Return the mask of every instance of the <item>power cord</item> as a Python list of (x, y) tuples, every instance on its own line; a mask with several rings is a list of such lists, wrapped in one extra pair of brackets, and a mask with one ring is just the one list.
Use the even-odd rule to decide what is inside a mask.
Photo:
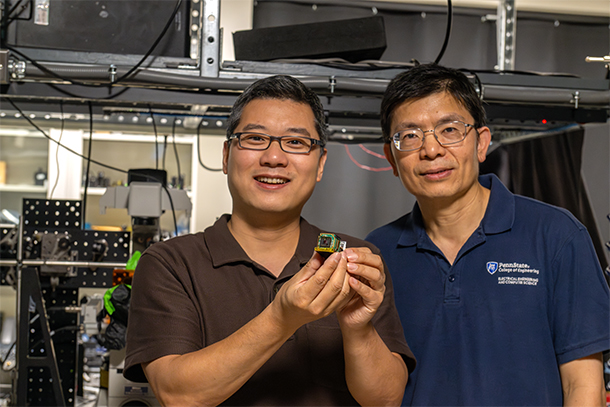
[(197, 127), (197, 136), (196, 141), (197, 155), (199, 163), (203, 168), (209, 171), (215, 172), (219, 172), (222, 171), (222, 168), (212, 168), (205, 165), (202, 160), (200, 148), (200, 132), (201, 126), (205, 119), (206, 118), (202, 118)]
[[(139, 69), (154, 50), (166, 34), (182, 4), (182, 0), (177, 0), (176, 4), (173, 11), (160, 34), (142, 58), (131, 68), (123, 75), (116, 80), (109, 83), (111, 84), (95, 84), (79, 81), (62, 76), (49, 69), (35, 61), (31, 58), (23, 53), (17, 50), (12, 46), (6, 45), (7, 49), (27, 60), (40, 70), (56, 78), (69, 83), (89, 87), (104, 87), (119, 84), (132, 75), (135, 71)], [(52, 87), (74, 97), (82, 97), (63, 90), (61, 90), (54, 86)], [(128, 89), (124, 89), (118, 93), (107, 98), (112, 98), (127, 90)]]
[(452, 26), (452, 19), (453, 11), (452, 4), (451, 0), (447, 0), (447, 23), (445, 37), (441, 50), (433, 63), (438, 64), (444, 55), (447, 47), (451, 32)]

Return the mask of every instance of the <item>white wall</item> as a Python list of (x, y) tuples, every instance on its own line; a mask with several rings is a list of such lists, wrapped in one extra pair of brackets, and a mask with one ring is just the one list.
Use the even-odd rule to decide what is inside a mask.
[[(48, 172), (49, 188), (47, 192), (47, 198), (52, 199), (64, 199), (77, 200), (81, 199), (82, 163), (82, 158), (63, 148), (60, 148), (56, 142), (49, 141)], [(68, 130), (50, 129), (49, 136), (54, 140), (80, 154), (83, 153), (83, 130)]]
[[(197, 207), (193, 208), (194, 224), (194, 228), (191, 232), (203, 231), (207, 227), (213, 224), (216, 219), (224, 213), (230, 213), (232, 208), (232, 203), (227, 184), (226, 175), (221, 171), (211, 171), (207, 170), (200, 165), (197, 165), (196, 186), (193, 190), (196, 195), (195, 202), (197, 202)], [(214, 136), (200, 136), (200, 144), (201, 160), (209, 168), (222, 169), (222, 148), (225, 137), (216, 135)]]
[[(586, 15), (610, 16), (610, 1), (606, 0), (515, 0), (517, 11), (529, 11), (555, 13), (560, 13)], [(489, 8), (496, 9), (500, 0), (453, 0), (452, 4), (455, 6), (468, 7)], [(447, 0), (371, 0), (374, 1), (390, 1), (404, 3), (414, 3), (430, 5), (447, 5)]]
[(236, 31), (252, 29), (253, 9), (253, 0), (221, 0), (220, 7), (220, 25), (223, 32), (222, 60), (232, 61), (235, 60), (232, 33)]

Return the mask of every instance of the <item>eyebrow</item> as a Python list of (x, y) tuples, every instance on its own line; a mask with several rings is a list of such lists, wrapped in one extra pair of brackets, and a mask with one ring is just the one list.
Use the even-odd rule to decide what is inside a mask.
[[(291, 127), (286, 129), (285, 133), (302, 135), (307, 137), (311, 137), (311, 135), (309, 131), (305, 128), (299, 127)], [(255, 123), (249, 123), (244, 127), (242, 131), (262, 130), (267, 131), (267, 129), (264, 125)]]
[[(440, 118), (436, 123), (437, 124), (452, 121), (465, 121), (466, 119), (462, 116), (456, 113), (448, 113)], [(414, 122), (404, 121), (397, 126), (397, 129), (421, 128), (421, 126)]]
[(266, 128), (264, 125), (253, 123), (249, 123), (244, 127), (242, 131), (259, 130), (266, 130)]
[(294, 133), (309, 137), (311, 138), (311, 134), (309, 132), (306, 128), (294, 127), (293, 128), (289, 128), (287, 129), (287, 133)]

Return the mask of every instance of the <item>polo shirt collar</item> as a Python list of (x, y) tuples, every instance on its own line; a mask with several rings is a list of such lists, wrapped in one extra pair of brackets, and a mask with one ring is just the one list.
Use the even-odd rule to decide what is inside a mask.
[(490, 189), (491, 193), (485, 215), (482, 221), (483, 232), (487, 235), (492, 234), (497, 234), (505, 232), (511, 229), (514, 223), (515, 217), (515, 199), (514, 194), (510, 192), (495, 174), (486, 174), (479, 176), (479, 182), (485, 187)]
[(296, 250), (294, 256), (302, 266), (306, 264), (309, 261), (313, 254), (313, 248), (315, 247), (318, 237), (319, 233), (321, 233), (321, 230), (315, 226), (312, 225), (303, 218), (301, 216), (300, 223), (300, 233), (299, 242)]
[(401, 235), (398, 241), (398, 246), (412, 246), (417, 244), (422, 245), (427, 236), (421, 212), (418, 203), (416, 202), (410, 215), (405, 218), (405, 224)]
[[(228, 222), (231, 218), (231, 214), (224, 214), (210, 227), (205, 230), (204, 238), (209, 251), (213, 266), (218, 267), (231, 263), (241, 262), (253, 264), (253, 262), (232, 235), (228, 228)], [(320, 230), (308, 223), (302, 216), (300, 219), (300, 233), (299, 242), (294, 256), (300, 264), (304, 265), (312, 257), (312, 241), (315, 242)]]
[(232, 235), (228, 228), (228, 222), (232, 216), (228, 214), (224, 214), (210, 227), (205, 230), (204, 238), (214, 267), (220, 267), (230, 263), (241, 262), (252, 263), (252, 261)]
[[(490, 196), (485, 215), (481, 223), (483, 231), (486, 235), (502, 233), (511, 229), (515, 218), (515, 201), (514, 196), (494, 174), (480, 175), (478, 179), (481, 185), (491, 190)], [(410, 215), (405, 218), (405, 222), (402, 233), (398, 240), (398, 246), (409, 246), (418, 245), (418, 247), (426, 246), (429, 239), (426, 234), (425, 227), (419, 204), (416, 202)]]

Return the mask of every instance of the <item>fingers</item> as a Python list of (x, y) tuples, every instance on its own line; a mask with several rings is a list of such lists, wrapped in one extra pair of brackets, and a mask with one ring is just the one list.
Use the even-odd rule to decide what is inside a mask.
[(326, 259), (326, 262), (319, 254), (315, 253), (305, 266), (296, 276), (304, 282), (302, 292), (312, 299), (318, 296), (320, 292), (324, 289), (337, 268), (341, 259), (341, 255), (339, 253), (335, 253)]
[(315, 251), (314, 253), (307, 263), (293, 278), (294, 282), (304, 283), (308, 281), (313, 275), (315, 275), (318, 270), (322, 265), (324, 263), (324, 259), (318, 254)]
[(337, 312), (342, 331), (346, 330), (361, 329), (369, 324), (382, 303), (385, 293), (385, 266), (380, 256), (373, 253), (367, 248), (349, 248), (343, 252), (348, 261), (346, 266), (348, 277), (348, 282), (353, 293), (353, 299)]
[(304, 310), (311, 314), (324, 316), (333, 312), (336, 307), (350, 292), (346, 269), (347, 261), (341, 253), (334, 253), (324, 261), (324, 260), (319, 254), (315, 253), (304, 268), (291, 279), (291, 281), (285, 284), (287, 293), (289, 297), (289, 302), (294, 304), (298, 308)]
[(357, 278), (351, 276), (347, 279), (350, 286), (354, 293), (360, 296), (365, 304), (371, 308), (375, 308), (380, 305), (383, 300), (384, 293), (385, 291), (385, 287), (378, 289), (374, 289), (365, 282), (363, 282)]
[(318, 296), (312, 301), (312, 306), (315, 308), (322, 308), (326, 310), (330, 313), (346, 303), (351, 298), (352, 294), (349, 282), (349, 276), (346, 269), (347, 263), (346, 257), (340, 253), (336, 253), (338, 260), (337, 266)]
[[(345, 251), (345, 254), (348, 260), (347, 267), (348, 273), (364, 284), (369, 286), (376, 291), (385, 291), (385, 280), (384, 265), (380, 256), (372, 253), (368, 248), (350, 248)], [(353, 289), (355, 284), (351, 284)]]

